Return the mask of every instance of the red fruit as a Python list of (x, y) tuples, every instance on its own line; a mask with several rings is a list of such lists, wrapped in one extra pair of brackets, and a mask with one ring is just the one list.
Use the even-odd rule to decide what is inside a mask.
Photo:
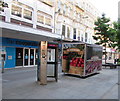
[(81, 64), (81, 67), (84, 67), (84, 64)]
[(79, 64), (76, 66), (81, 67), (81, 64)]

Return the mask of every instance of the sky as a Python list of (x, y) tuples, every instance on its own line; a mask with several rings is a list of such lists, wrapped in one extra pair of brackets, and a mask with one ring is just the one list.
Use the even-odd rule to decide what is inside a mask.
[(117, 21), (118, 17), (118, 3), (120, 0), (88, 0), (100, 11), (101, 15), (103, 13), (105, 13), (107, 18), (108, 16), (111, 20), (112, 21)]

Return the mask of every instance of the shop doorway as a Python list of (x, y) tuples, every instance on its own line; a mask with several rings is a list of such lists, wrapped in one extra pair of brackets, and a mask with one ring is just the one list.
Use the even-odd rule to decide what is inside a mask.
[(16, 66), (23, 66), (23, 48), (16, 48)]
[(30, 49), (30, 65), (34, 65), (34, 49)]
[(38, 49), (31, 48), (33, 49), (29, 48), (16, 48), (16, 66), (25, 66), (23, 67), (33, 66), (37, 65), (38, 56), (37, 51), (38, 53)]
[(37, 51), (39, 50), (36, 49), (24, 48), (24, 62), (23, 60), (24, 64), (22, 65), (26, 67), (27, 66), (32, 66), (37, 65), (37, 61), (38, 57), (37, 54), (38, 56)]
[(35, 65), (39, 64), (38, 63), (38, 49), (36, 49), (35, 52)]
[(24, 49), (24, 66), (28, 66), (29, 64), (29, 49)]

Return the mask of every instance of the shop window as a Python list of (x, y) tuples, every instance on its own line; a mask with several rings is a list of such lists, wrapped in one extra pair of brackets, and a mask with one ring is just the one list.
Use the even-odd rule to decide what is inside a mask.
[(51, 18), (47, 18), (46, 16), (45, 20), (45, 24), (49, 26), (51, 26)]
[(65, 25), (62, 25), (62, 35), (66, 36), (65, 35)]
[(44, 24), (44, 16), (42, 15), (38, 15), (37, 18), (37, 22)]
[(20, 17), (21, 17), (22, 13), (22, 8), (18, 6), (12, 5), (12, 14), (17, 16)]
[(24, 9), (24, 18), (29, 19), (27, 20), (32, 20), (32, 11)]

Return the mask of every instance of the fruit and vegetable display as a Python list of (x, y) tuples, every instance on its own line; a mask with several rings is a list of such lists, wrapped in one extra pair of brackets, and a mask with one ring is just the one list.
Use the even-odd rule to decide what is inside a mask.
[[(71, 74), (79, 75), (80, 76), (84, 76), (88, 75), (92, 73), (94, 73), (101, 70), (102, 64), (102, 59), (99, 58), (102, 57), (100, 51), (101, 53), (101, 49), (97, 49), (100, 47), (95, 48), (90, 46), (90, 44), (88, 50), (85, 50), (88, 48), (85, 48), (85, 44), (65, 44), (65, 46), (63, 48), (62, 66), (62, 68), (63, 72)], [(98, 56), (96, 55), (99, 54)]]
[(71, 63), (70, 61), (70, 66), (80, 67), (84, 68), (84, 59), (77, 57), (79, 58), (72, 58)]

